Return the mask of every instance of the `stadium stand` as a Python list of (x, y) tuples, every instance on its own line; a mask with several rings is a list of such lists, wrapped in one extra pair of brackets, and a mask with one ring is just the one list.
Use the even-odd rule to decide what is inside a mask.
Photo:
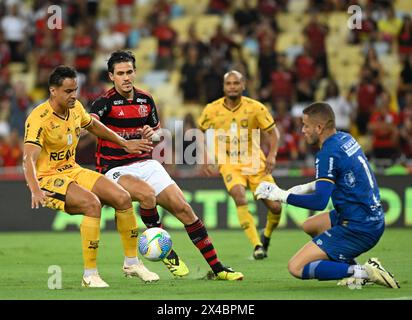
[[(412, 164), (410, 149), (412, 134), (410, 127), (410, 98), (406, 98), (412, 91), (412, 70), (408, 62), (412, 54), (412, 39), (403, 28), (405, 17), (412, 15), (412, 2), (407, 0), (389, 2), (369, 0), (332, 0), (319, 2), (306, 0), (275, 0), (229, 1), (187, 0), (154, 0), (134, 1), (134, 5), (124, 6), (119, 0), (93, 1), (94, 7), (87, 1), (57, 1), (63, 12), (62, 29), (50, 29), (47, 24), (51, 14), (47, 13), (48, 1), (37, 0), (25, 1), (1, 1), (0, 13), (0, 170), (6, 166), (20, 167), (21, 159), (10, 161), (8, 151), (15, 147), (16, 135), (22, 141), (24, 117), (32, 108), (47, 97), (45, 75), (59, 63), (74, 65), (79, 70), (80, 100), (87, 106), (91, 96), (84, 95), (81, 88), (86, 85), (92, 74), (97, 74), (96, 87), (107, 88), (111, 85), (105, 72), (106, 59), (112, 50), (126, 47), (133, 51), (137, 59), (137, 86), (151, 91), (159, 107), (163, 123), (169, 126), (172, 120), (181, 120), (188, 114), (196, 117), (207, 102), (221, 95), (220, 78), (227, 70), (235, 68), (246, 74), (248, 79), (247, 94), (266, 103), (275, 117), (279, 112), (278, 98), (272, 96), (278, 57), (284, 53), (287, 58), (287, 67), (293, 76), (291, 100), (286, 103), (287, 111), (293, 120), (293, 126), (282, 128), (292, 145), (302, 145), (299, 134), (299, 109), (311, 97), (321, 100), (325, 95), (325, 89), (330, 81), (336, 82), (341, 96), (352, 108), (350, 131), (361, 141), (377, 168), (398, 164), (410, 168)], [(382, 153), (378, 158), (371, 142), (374, 134), (366, 124), (385, 93), (390, 99), (390, 109), (399, 119), (398, 127), (400, 134), (395, 137), (395, 147), (399, 154), (395, 159), (389, 153), (382, 162)], [(187, 99), (184, 92), (182, 67), (188, 60), (187, 50), (194, 47), (198, 58), (196, 66), (184, 70), (195, 70), (199, 88), (198, 97)], [(167, 26), (177, 34), (171, 43), (170, 66), (164, 69), (157, 58), (165, 39), (155, 31), (165, 18), (171, 23)], [(352, 4), (359, 5), (362, 11), (361, 29), (349, 29), (347, 7)], [(300, 167), (308, 161), (309, 154), (303, 149), (281, 163), (281, 167)], [(365, 128), (358, 128), (356, 119), (364, 111)], [(19, 26), (20, 34), (11, 33), (10, 23)], [(371, 62), (368, 52), (372, 48), (377, 54)], [(268, 44), (269, 50), (266, 61), (263, 52)]]

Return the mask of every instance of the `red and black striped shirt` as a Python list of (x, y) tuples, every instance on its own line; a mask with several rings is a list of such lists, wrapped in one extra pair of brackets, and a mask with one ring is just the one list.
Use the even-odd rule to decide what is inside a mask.
[[(132, 100), (128, 100), (117, 92), (114, 87), (108, 91), (93, 102), (90, 113), (97, 118), (108, 127), (127, 140), (132, 139), (140, 138), (139, 130), (145, 125), (149, 125), (155, 130), (160, 127), (160, 122), (157, 114), (155, 102), (150, 94), (140, 89), (134, 88), (134, 96)], [(151, 153), (135, 154), (129, 154), (123, 148), (116, 144), (99, 138), (96, 153), (96, 170), (102, 173), (106, 172), (112, 168), (125, 165), (152, 158)]]

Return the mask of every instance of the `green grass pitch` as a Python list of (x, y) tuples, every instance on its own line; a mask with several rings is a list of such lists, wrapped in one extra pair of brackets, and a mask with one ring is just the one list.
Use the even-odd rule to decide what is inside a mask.
[[(209, 269), (199, 252), (191, 243), (186, 233), (179, 231), (171, 231), (175, 249), (186, 262), (191, 271), (188, 277), (181, 279), (174, 279), (162, 263), (145, 261), (146, 266), (159, 274), (161, 279), (158, 283), (146, 284), (137, 279), (124, 278), (121, 271), (123, 258), (119, 235), (115, 232), (102, 232), (101, 237), (98, 260), (99, 271), (103, 279), (111, 285), (109, 289), (81, 289), (82, 263), (79, 232), (55, 233), (0, 233), (0, 299), (88, 299), (189, 300), (235, 300), (316, 299), (412, 299), (412, 255), (410, 246), (412, 238), (410, 229), (387, 229), (377, 246), (358, 260), (363, 263), (368, 257), (377, 256), (386, 268), (394, 273), (402, 288), (394, 290), (374, 285), (358, 290), (351, 290), (345, 287), (338, 287), (335, 281), (326, 281), (320, 282), (316, 280), (304, 281), (293, 278), (287, 271), (287, 261), (309, 238), (300, 230), (280, 230), (274, 232), (268, 258), (262, 261), (254, 261), (251, 257), (251, 247), (242, 231), (209, 231), (220, 258), (224, 263), (244, 273), (245, 277), (244, 281), (230, 282), (206, 280), (202, 279)], [(52, 290), (48, 288), (48, 280), (51, 275), (47, 272), (50, 265), (59, 265), (62, 271), (62, 290)]]

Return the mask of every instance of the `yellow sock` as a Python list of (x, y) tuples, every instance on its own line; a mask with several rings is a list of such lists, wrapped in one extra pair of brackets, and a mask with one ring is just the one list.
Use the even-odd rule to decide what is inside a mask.
[(254, 247), (257, 245), (262, 245), (261, 241), (260, 241), (259, 237), (254, 220), (253, 216), (249, 213), (247, 204), (243, 206), (238, 206), (237, 208), (237, 212), (241, 228), (245, 231), (246, 235)]
[(117, 229), (120, 234), (121, 239), (125, 257), (137, 257), (137, 241), (138, 233), (137, 224), (137, 220), (132, 207), (125, 210), (116, 210), (116, 221)]
[(100, 218), (91, 217), (87, 216), (84, 216), (82, 222), (80, 226), (80, 230), (82, 242), (82, 249), (84, 265), (84, 269), (96, 269), (97, 266), (96, 261), (99, 242), (100, 228)]
[(268, 211), (267, 216), (267, 220), (266, 225), (264, 231), (264, 236), (268, 238), (270, 238), (273, 231), (278, 225), (280, 220), (281, 214), (274, 214), (270, 211)]

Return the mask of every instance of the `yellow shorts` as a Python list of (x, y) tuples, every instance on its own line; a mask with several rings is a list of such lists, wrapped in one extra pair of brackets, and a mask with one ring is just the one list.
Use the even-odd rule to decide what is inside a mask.
[(81, 167), (77, 167), (63, 173), (59, 173), (54, 175), (50, 175), (39, 178), (39, 182), (41, 189), (47, 191), (55, 193), (55, 195), (47, 198), (49, 199), (46, 202), (46, 206), (52, 209), (57, 210), (65, 210), (65, 199), (68, 187), (70, 183), (74, 182), (78, 184), (88, 190), (91, 191), (97, 180), (103, 175), (97, 172), (87, 169)]
[(234, 186), (239, 184), (249, 188), (253, 193), (259, 184), (264, 181), (274, 183), (274, 178), (269, 174), (265, 173), (265, 167), (264, 162), (260, 167), (257, 173), (249, 175), (244, 172), (244, 166), (238, 165), (222, 165), (220, 168), (220, 172), (223, 178), (226, 187), (229, 192)]

